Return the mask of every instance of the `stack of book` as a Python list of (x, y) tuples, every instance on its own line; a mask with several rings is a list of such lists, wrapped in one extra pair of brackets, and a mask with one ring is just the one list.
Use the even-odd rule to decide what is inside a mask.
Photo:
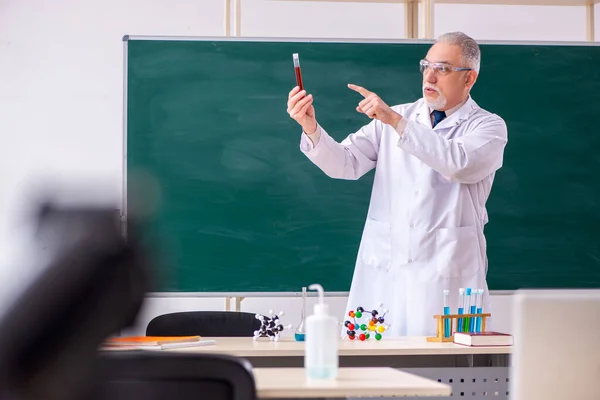
[(173, 337), (159, 336), (128, 336), (124, 337), (112, 337), (104, 341), (101, 350), (115, 351), (122, 350), (139, 350), (141, 349), (158, 350), (197, 346), (210, 345), (215, 344), (215, 340), (201, 340), (201, 336), (177, 336)]

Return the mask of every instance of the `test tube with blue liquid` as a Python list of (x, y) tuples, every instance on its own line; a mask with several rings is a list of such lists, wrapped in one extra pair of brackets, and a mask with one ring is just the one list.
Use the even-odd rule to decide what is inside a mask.
[[(444, 315), (450, 315), (449, 298), (449, 290), (444, 290), (443, 293), (443, 297)], [(451, 321), (449, 318), (445, 318), (444, 321), (444, 335), (445, 337), (449, 337), (451, 336), (451, 332), (450, 326), (451, 328)]]
[[(477, 294), (477, 298), (476, 303), (477, 308), (476, 312), (480, 315), (483, 311), (482, 312), (483, 298), (483, 294), (484, 290), (483, 289), (479, 289)], [(481, 329), (482, 317), (480, 316), (477, 317), (476, 326), (476, 332), (480, 333)]]
[[(465, 289), (463, 288), (459, 288), (458, 312), (459, 316), (460, 315), (464, 314), (465, 296)], [(457, 331), (462, 333), (463, 329), (463, 318), (458, 318), (457, 327)]]
[[(470, 309), (469, 313), (471, 314), (475, 314), (476, 312), (477, 293), (477, 289), (475, 289), (472, 293), (471, 299), (470, 302)], [(471, 317), (469, 323), (469, 332), (473, 333), (474, 332), (475, 332), (476, 321), (476, 317)]]

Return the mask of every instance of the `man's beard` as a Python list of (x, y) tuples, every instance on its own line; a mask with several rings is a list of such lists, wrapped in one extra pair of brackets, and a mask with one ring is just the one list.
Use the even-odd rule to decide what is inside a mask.
[[(445, 97), (438, 88), (431, 84), (427, 84), (423, 85), (423, 98), (427, 105), (432, 108), (436, 110), (438, 110), (445, 107), (447, 101)], [(431, 99), (427, 98), (425, 94), (425, 90), (426, 88), (430, 88), (436, 91), (438, 95), (436, 99)]]

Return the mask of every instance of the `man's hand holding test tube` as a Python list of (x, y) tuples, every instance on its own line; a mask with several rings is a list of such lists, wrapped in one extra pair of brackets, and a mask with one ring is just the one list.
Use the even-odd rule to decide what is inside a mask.
[(289, 115), (301, 125), (305, 133), (310, 134), (314, 133), (317, 128), (317, 123), (315, 114), (315, 110), (313, 106), (313, 98), (311, 94), (307, 94), (303, 84), (299, 59), (298, 53), (294, 53), (293, 58), (297, 85), (290, 91), (288, 96), (287, 111)]
[[(316, 131), (317, 125), (312, 95), (307, 93), (304, 87), (299, 59), (299, 55), (295, 52), (293, 55), (294, 68), (296, 79), (296, 86), (290, 91), (288, 96), (287, 111), (289, 115), (301, 125), (305, 133), (310, 135)], [(352, 84), (348, 84), (349, 88), (360, 94), (363, 98), (357, 105), (356, 110), (372, 119), (376, 119), (395, 128), (396, 129), (402, 117), (390, 107), (376, 94), (360, 86)]]

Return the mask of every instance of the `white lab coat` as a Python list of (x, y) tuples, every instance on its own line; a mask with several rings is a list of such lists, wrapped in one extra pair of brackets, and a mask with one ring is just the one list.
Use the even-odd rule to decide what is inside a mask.
[(459, 287), (484, 288), (484, 311), (491, 312), (486, 278), (487, 268), (486, 244), (483, 229), (488, 220), (485, 204), (490, 192), (495, 172), (502, 166), (504, 149), (507, 142), (507, 128), (503, 118), (481, 109), (470, 96), (462, 106), (432, 129), (430, 110), (423, 100), (391, 107), (404, 118), (397, 131), (375, 119), (338, 144), (319, 124), (320, 136), (315, 146), (303, 132), (299, 148), (311, 161), (332, 178), (356, 180), (375, 167), (374, 183), (368, 213), (359, 248), (345, 316), (340, 316), (340, 323), (348, 318), (348, 311), (361, 306), (369, 311), (382, 303), (389, 311), (384, 322), (392, 324), (384, 336), (427, 336), (436, 334), (436, 325), (433, 314), (443, 314), (443, 289), (449, 289), (451, 311), (456, 312)]

